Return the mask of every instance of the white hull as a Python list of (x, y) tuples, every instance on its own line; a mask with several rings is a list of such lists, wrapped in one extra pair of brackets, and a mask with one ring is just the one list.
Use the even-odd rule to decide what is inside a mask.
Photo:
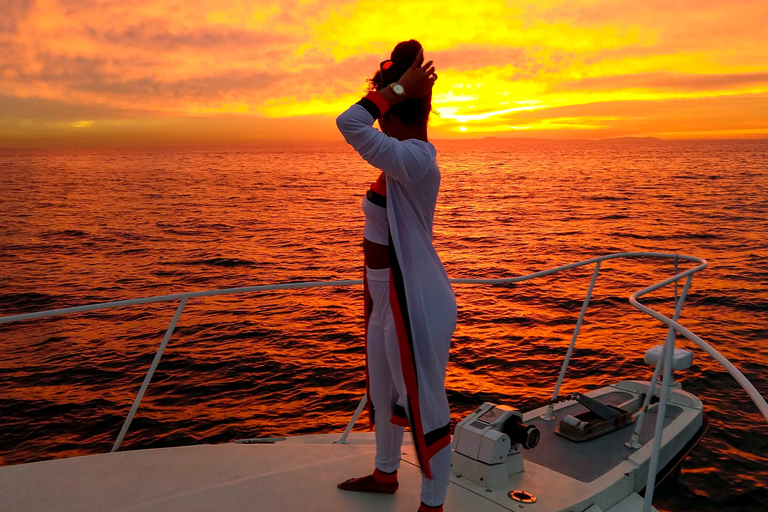
[[(334, 444), (339, 434), (290, 437), (273, 443), (208, 445), (122, 452), (49, 461), (0, 468), (0, 502), (3, 510), (25, 511), (216, 511), (342, 512), (347, 511), (415, 511), (419, 504), (420, 472), (412, 446), (406, 440), (399, 480), (401, 487), (395, 496), (338, 491), (336, 483), (372, 471), (375, 448), (373, 433), (352, 433), (347, 444)], [(530, 512), (581, 511), (598, 512), (640, 512), (643, 500), (637, 493), (645, 487), (651, 447), (646, 434), (641, 435), (642, 448), (633, 451), (623, 446), (633, 430), (631, 425), (592, 441), (577, 444), (553, 434), (557, 421), (547, 423), (537, 418), (545, 409), (525, 413), (524, 421), (538, 426), (543, 435), (539, 447), (525, 452), (525, 472), (512, 475), (509, 483), (489, 490), (458, 475), (452, 475), (445, 511)], [(692, 439), (702, 424), (702, 404), (695, 396), (675, 389), (670, 394), (668, 421), (662, 437), (661, 468)], [(587, 395), (614, 402), (648, 388), (646, 383), (627, 381), (591, 392)], [(522, 504), (507, 497), (511, 490), (523, 490), (537, 497), (535, 503)], [(554, 412), (559, 418), (583, 407), (571, 401), (558, 404)], [(648, 418), (647, 427), (652, 432), (655, 421)]]

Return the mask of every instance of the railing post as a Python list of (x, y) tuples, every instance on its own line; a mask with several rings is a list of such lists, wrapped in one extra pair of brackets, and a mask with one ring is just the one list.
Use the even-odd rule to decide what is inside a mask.
[(356, 410), (342, 435), (334, 444), (347, 444), (347, 439), (352, 429), (358, 418), (362, 412), (367, 402), (367, 393), (363, 395), (363, 396)]
[[(576, 341), (588, 307), (591, 296), (599, 271), (602, 262), (600, 259), (596, 264), (586, 296), (573, 334), (571, 342), (568, 349), (553, 393), (552, 400), (558, 399), (559, 391), (565, 376), (566, 371), (575, 346)], [(550, 421), (554, 420), (554, 402), (549, 405), (545, 414), (539, 417), (545, 421)]]
[(119, 449), (128, 429), (146, 391), (171, 336), (187, 302), (187, 297), (183, 297), (169, 326), (148, 371), (118, 436), (110, 452), (115, 452)]
[[(679, 273), (678, 270), (679, 259), (677, 254), (675, 254), (673, 259), (674, 273), (676, 275)], [(678, 288), (679, 280), (675, 280), (674, 285), (674, 294), (675, 306), (677, 305), (678, 297)]]
[[(672, 368), (676, 334), (672, 328), (672, 335), (668, 335), (666, 340), (664, 349), (665, 353), (663, 377), (662, 385), (657, 412), (657, 421), (656, 421), (652, 452), (648, 470), (648, 476), (646, 486), (643, 512), (651, 512), (656, 476), (660, 454), (660, 449), (662, 440), (667, 404), (672, 376)], [(692, 279), (692, 274), (688, 276), (682, 295), (685, 295)]]
[[(659, 361), (655, 369), (643, 404), (637, 416), (634, 430), (630, 440), (624, 444), (625, 446), (632, 449), (637, 449), (642, 446), (639, 442), (639, 438), (645, 416), (648, 410), (651, 398), (655, 390), (655, 386), (661, 371), (664, 367), (666, 359), (666, 352), (670, 338), (674, 339), (676, 336), (676, 332), (674, 328), (670, 327), (666, 337), (662, 352), (659, 357)], [(693, 274), (689, 274), (680, 297), (675, 297), (676, 303), (673, 317), (673, 321), (678, 322), (680, 314), (687, 296), (688, 291), (691, 283)]]

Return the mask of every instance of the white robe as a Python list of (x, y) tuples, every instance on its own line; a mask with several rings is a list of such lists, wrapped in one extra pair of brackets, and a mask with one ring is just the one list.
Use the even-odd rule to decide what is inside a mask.
[(443, 265), (432, 244), (433, 219), (440, 182), (440, 173), (436, 160), (437, 151), (431, 143), (415, 139), (400, 141), (373, 128), (374, 116), (363, 106), (355, 104), (337, 118), (337, 125), (345, 139), (366, 161), (386, 174), (387, 212), (389, 224), (391, 277), (390, 300), (398, 328), (403, 376), (408, 390), (408, 414), (422, 470), (428, 478), (431, 473), (429, 462), (432, 456), (450, 443), (450, 411), (444, 385), (451, 338), (456, 325), (457, 311), (455, 297)]

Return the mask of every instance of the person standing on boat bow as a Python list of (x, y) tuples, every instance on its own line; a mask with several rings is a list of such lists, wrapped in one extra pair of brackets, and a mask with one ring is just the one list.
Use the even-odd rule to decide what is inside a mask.
[[(368, 94), (338, 117), (337, 126), (347, 142), (369, 163), (382, 172), (367, 192), (363, 202), (365, 272), (364, 276), (367, 392), (372, 420), (375, 424), (376, 449), (375, 468), (371, 475), (351, 479), (337, 485), (342, 490), (393, 493), (398, 489), (397, 473), (400, 463), (404, 426), (410, 426), (422, 473), (421, 511), (442, 511), (449, 482), (451, 452), (449, 426), (450, 411), (445, 389), (445, 378), (451, 340), (457, 321), (457, 308), (454, 294), (444, 267), (432, 243), (433, 221), (440, 180), (435, 148), (427, 139), (427, 123), (431, 108), (432, 88), (437, 76), (431, 61), (424, 64), (423, 48), (416, 40), (410, 40), (397, 45), (372, 79)], [(378, 119), (381, 132), (371, 126)]]

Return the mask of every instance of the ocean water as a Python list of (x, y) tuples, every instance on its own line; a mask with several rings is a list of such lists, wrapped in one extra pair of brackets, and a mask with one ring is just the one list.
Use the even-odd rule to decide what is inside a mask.
[[(238, 149), (0, 150), (0, 314), (7, 315), (122, 299), (279, 282), (361, 278), (362, 195), (378, 174), (344, 144)], [(435, 224), (434, 242), (451, 277), (513, 277), (613, 252), (650, 251), (686, 254), (707, 258), (710, 266), (696, 276), (680, 321), (732, 361), (768, 397), (768, 141), (672, 141), (558, 142), (486, 140), (436, 143), (443, 177)], [(198, 443), (220, 443), (242, 438), (341, 431), (365, 390), (361, 288), (345, 287), (190, 299), (123, 445), (124, 450)], [(0, 465), (109, 451), (176, 308), (176, 301), (0, 325)], [(555, 276), (504, 287), (455, 285), (460, 314), (446, 380), (455, 421), (486, 400), (528, 409), (541, 405), (551, 396), (593, 269), (584, 267)], [(711, 425), (707, 436), (685, 461), (681, 475), (658, 488), (654, 505), (666, 511), (765, 511), (768, 500), (768, 425), (746, 394), (719, 364), (682, 337), (678, 345), (694, 351), (694, 366), (675, 377), (703, 400)], [(628, 295), (675, 272), (671, 260), (614, 260), (603, 265), (562, 393), (593, 389), (620, 378), (649, 379), (653, 369), (643, 363), (644, 350), (664, 341), (665, 328), (628, 305)], [(673, 308), (674, 286), (649, 295), (643, 302), (668, 315)]]

